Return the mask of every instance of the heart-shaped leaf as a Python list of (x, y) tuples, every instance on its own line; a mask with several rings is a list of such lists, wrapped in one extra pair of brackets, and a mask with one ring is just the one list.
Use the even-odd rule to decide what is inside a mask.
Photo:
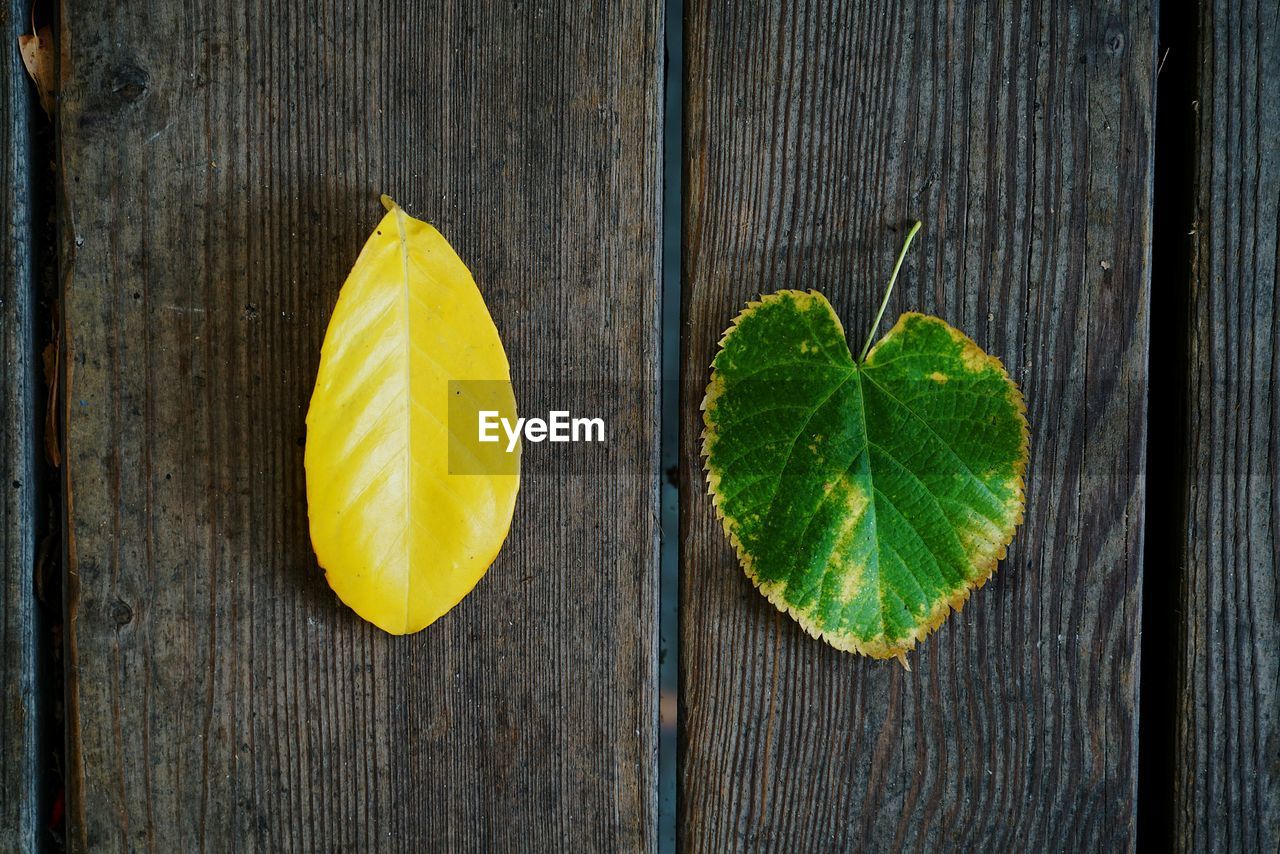
[(388, 211), (366, 243), (342, 289), (324, 340), (316, 384), (307, 418), (305, 466), (312, 546), (332, 588), (359, 615), (392, 634), (415, 633), (457, 604), (483, 576), (508, 534), (519, 484), (518, 473), (450, 474), (450, 394), (466, 393), (456, 381), (484, 381), (466, 387), (487, 389), (486, 407), (514, 419), (515, 405), (509, 382), (509, 365), (498, 333), (472, 275), (442, 235), (434, 227), (413, 218), (384, 196)]
[(906, 662), (905, 654), (990, 578), (1022, 519), (1028, 438), (1023, 397), (998, 360), (938, 317), (906, 313), (860, 364), (854, 361), (838, 317), (821, 293), (785, 290), (750, 304), (723, 337), (704, 404), (704, 453), (713, 502), (747, 574), (771, 602), (797, 619), (806, 630), (840, 649)]

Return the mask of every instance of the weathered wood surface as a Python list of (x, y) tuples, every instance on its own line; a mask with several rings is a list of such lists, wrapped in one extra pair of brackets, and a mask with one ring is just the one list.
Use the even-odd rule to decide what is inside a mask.
[(8, 1), (0, 9), (0, 346), (4, 369), (0, 377), (0, 456), (3, 460), (3, 478), (0, 482), (0, 680), (3, 684), (3, 704), (0, 708), (0, 851), (35, 851), (41, 822), (38, 812), (42, 757), (39, 746), (40, 701), (37, 665), (37, 607), (34, 580), (37, 545), (36, 513), (43, 466), (37, 456), (36, 355), (34, 341), (34, 298), (28, 82), (17, 49), (17, 36), (25, 31), (25, 5)]
[(1280, 851), (1280, 465), (1280, 307), (1277, 302), (1280, 225), (1280, 104), (1274, 94), (1280, 74), (1280, 2), (1254, 3), (1206, 2), (1200, 18), (1197, 167), (1188, 314), (1187, 520), (1181, 574), (1174, 827), (1179, 851)]
[[(68, 834), (73, 848), (188, 850), (631, 850), (651, 848), (655, 830), (657, 351), (661, 10), (652, 3), (564, 4), (477, 2), (81, 5), (68, 18), (60, 136), (67, 337), (72, 376), (67, 398), (69, 486)], [(423, 633), (398, 639), (377, 631), (335, 600), (315, 564), (308, 540), (303, 467), (304, 418), (326, 322), (346, 272), (380, 212), (380, 191), (441, 227), (474, 271), (509, 350), (518, 392), (567, 373), (559, 402), (573, 411), (599, 387), (610, 389), (609, 424), (623, 425), (607, 459), (587, 466), (531, 449), (511, 537), (486, 579), (455, 611)]]
[[(684, 745), (681, 763), (683, 840), (690, 850), (1117, 850), (1134, 844), (1138, 676), (1154, 77), (1153, 12), (1147, 5), (783, 2), (745, 6), (693, 0), (686, 22), (686, 203), (682, 668)], [(913, 670), (840, 653), (811, 638), (752, 589), (715, 519), (700, 468), (698, 411), (717, 337), (749, 298), (780, 288), (816, 288), (830, 297), (859, 347), (902, 238), (901, 224), (914, 216), (926, 221), (891, 303), (889, 321), (905, 308), (937, 313), (1002, 358), (1026, 394), (1032, 431), (1026, 521), (998, 575), (911, 658)]]

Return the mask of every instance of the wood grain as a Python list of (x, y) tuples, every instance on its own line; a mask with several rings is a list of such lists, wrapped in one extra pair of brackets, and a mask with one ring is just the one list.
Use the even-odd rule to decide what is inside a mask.
[(1198, 155), (1189, 298), (1187, 402), (1188, 406), (1186, 528), (1183, 550), (1174, 787), (1176, 848), (1188, 851), (1280, 851), (1280, 494), (1280, 308), (1275, 297), (1280, 278), (1280, 109), (1274, 83), (1280, 76), (1280, 3), (1260, 3), (1209, 2), (1201, 9), (1198, 66)]
[[(661, 16), (652, 3), (571, 6), (536, 2), (353, 3), (329, 1), (303, 4), (88, 3), (69, 18), (60, 143), (69, 353), (68, 827), (72, 848), (180, 850), (648, 850), (655, 832), (657, 351)], [(309, 547), (303, 472), (304, 418), (326, 323), (344, 276), (380, 212), (380, 191), (439, 227), (473, 269), (506, 344), (522, 406), (539, 385), (566, 375), (557, 404), (580, 411), (608, 388), (608, 423), (622, 427), (605, 455), (582, 462), (544, 446), (530, 452), (511, 536), (488, 576), (451, 614), (419, 635), (392, 638), (360, 620), (330, 594)]]
[[(1133, 846), (1143, 504), (1154, 78), (1153, 13), (1145, 4), (806, 2), (733, 5), (693, 0), (687, 14), (685, 357), (683, 400), (682, 835), (687, 850), (1116, 850)], [(816, 288), (831, 298), (857, 348), (872, 316), (909, 218), (926, 221), (891, 303), (888, 320), (907, 308), (938, 314), (1002, 358), (1026, 394), (1032, 435), (1026, 519), (997, 577), (911, 657), (913, 671), (840, 653), (809, 637), (751, 588), (714, 518), (700, 469), (698, 411), (716, 341), (746, 300), (779, 288)]]
[(17, 50), (19, 34), (26, 31), (23, 4), (7, 2), (0, 8), (0, 225), (0, 357), (5, 368), (0, 376), (0, 456), (3, 460), (3, 478), (0, 482), (0, 682), (4, 686), (0, 717), (0, 851), (36, 851), (40, 835), (39, 809), (43, 764), (49, 760), (41, 754), (40, 717), (42, 710), (38, 664), (39, 612), (34, 581), (38, 543), (36, 519), (39, 512), (43, 467), (38, 444), (37, 360), (34, 339), (36, 305), (32, 213), (30, 125), (34, 118), (28, 93), (29, 82)]

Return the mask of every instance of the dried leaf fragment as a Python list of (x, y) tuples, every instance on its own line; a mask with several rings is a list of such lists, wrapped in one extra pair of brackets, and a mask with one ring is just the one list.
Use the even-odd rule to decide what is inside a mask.
[(47, 461), (56, 468), (61, 466), (57, 411), (59, 370), (60, 366), (60, 348), (55, 334), (55, 340), (47, 344), (42, 353), (42, 366), (48, 394), (46, 402), (44, 434), (44, 442)]
[(47, 115), (52, 118), (54, 114), (54, 96), (56, 92), (56, 66), (53, 37), (51, 28), (47, 26), (38, 29), (34, 35), (19, 35), (20, 54), (27, 72), (35, 84), (41, 105)]

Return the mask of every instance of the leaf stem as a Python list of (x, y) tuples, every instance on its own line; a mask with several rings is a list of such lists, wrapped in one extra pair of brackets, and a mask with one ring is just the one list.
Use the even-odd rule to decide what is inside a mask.
[(876, 317), (869, 331), (866, 342), (858, 359), (859, 364), (864, 362), (871, 348), (875, 333), (882, 319), (895, 283), (909, 247), (913, 239), (922, 226), (921, 221), (914, 221), (905, 239), (899, 254)]

